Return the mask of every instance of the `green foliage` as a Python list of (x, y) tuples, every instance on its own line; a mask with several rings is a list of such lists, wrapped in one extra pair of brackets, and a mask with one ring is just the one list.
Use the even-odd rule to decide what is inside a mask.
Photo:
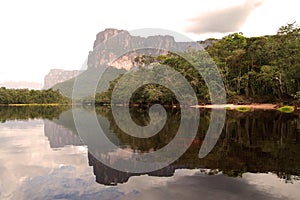
[[(140, 67), (140, 71), (131, 73), (131, 77), (129, 82), (123, 83), (126, 84), (119, 87), (125, 88), (124, 90), (120, 90), (117, 97), (122, 104), (122, 95), (126, 93), (126, 88), (136, 84), (137, 81), (141, 79), (141, 75), (144, 74), (155, 79), (167, 82), (173, 79), (175, 75), (165, 74), (167, 73), (162, 66), (168, 66), (174, 69), (184, 77), (190, 84), (199, 99), (203, 102), (208, 102), (210, 99), (207, 88), (204, 81), (197, 70), (192, 65), (202, 66), (204, 65), (209, 66), (210, 64), (207, 53), (203, 51), (191, 51), (181, 54), (177, 54), (170, 52), (166, 55), (162, 55), (157, 57), (143, 56), (137, 57), (135, 60), (135, 64)], [(172, 91), (162, 85), (152, 84), (147, 84), (135, 91), (131, 98), (131, 102), (140, 104), (159, 103), (172, 105), (178, 103)], [(116, 84), (122, 76), (121, 74), (118, 78), (110, 82), (110, 85), (108, 90), (104, 92), (96, 94), (95, 101), (98, 104), (110, 102), (111, 94), (114, 89)], [(175, 78), (177, 81), (172, 83), (178, 89), (182, 88), (183, 94), (186, 89), (185, 89), (182, 82)], [(202, 69), (203, 73), (210, 73), (209, 70)], [(186, 58), (195, 63), (189, 63), (185, 58)], [(146, 67), (151, 64), (151, 69)], [(201, 63), (197, 62), (201, 59)], [(146, 73), (141, 73), (147, 71)]]
[(207, 48), (207, 50), (214, 59), (223, 76), (227, 94), (233, 94), (246, 96), (248, 98), (264, 99), (265, 97), (272, 96), (271, 101), (290, 99), (300, 88), (300, 42), (299, 37), (300, 32), (298, 26), (294, 23), (280, 28), (277, 35), (247, 38), (238, 33), (227, 36)]
[(284, 106), (277, 109), (277, 110), (281, 112), (290, 113), (294, 112), (294, 107), (292, 106)]
[(242, 107), (237, 107), (235, 110), (239, 112), (247, 112), (251, 109), (249, 107), (245, 106), (240, 106)]
[(71, 103), (69, 99), (61, 95), (59, 91), (53, 91), (52, 89), (44, 90), (39, 90), (19, 89), (6, 89), (5, 87), (1, 87), (3, 88), (0, 88), (0, 104), (4, 105), (13, 104), (66, 104)]
[[(300, 28), (294, 23), (279, 28), (277, 35), (246, 38), (242, 33), (237, 33), (231, 34), (219, 40), (215, 40), (206, 48), (207, 52), (203, 51), (195, 51), (189, 50), (183, 53), (177, 54), (170, 52), (166, 55), (162, 55), (157, 57), (147, 56), (140, 56), (135, 59), (135, 65), (141, 68), (145, 68), (149, 65), (153, 68), (161, 64), (169, 66), (179, 72), (190, 84), (194, 90), (198, 98), (199, 103), (210, 103), (210, 96), (205, 82), (198, 71), (199, 70), (207, 76), (213, 76), (211, 68), (213, 64), (211, 57), (217, 66), (222, 76), (227, 96), (230, 103), (243, 103), (244, 99), (250, 102), (266, 103), (280, 102), (284, 101), (289, 102), (293, 100), (299, 101), (300, 81)], [(137, 90), (132, 99), (132, 103), (148, 103), (160, 101), (161, 103), (172, 104), (176, 101), (172, 93), (167, 89), (157, 85), (149, 85)], [(96, 95), (96, 102), (110, 102), (110, 96), (118, 79), (110, 82), (110, 86), (108, 90)], [(197, 71), (193, 66), (199, 67)], [(188, 59), (192, 63), (187, 62)], [(213, 85), (214, 83), (208, 83)]]
[(295, 95), (294, 96), (295, 99), (300, 99), (300, 91), (297, 91)]

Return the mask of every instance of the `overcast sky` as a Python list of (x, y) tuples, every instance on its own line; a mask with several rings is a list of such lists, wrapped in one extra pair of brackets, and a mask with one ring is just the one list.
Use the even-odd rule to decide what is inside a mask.
[(242, 31), (247, 36), (275, 34), (278, 28), (282, 25), (296, 21), (300, 24), (300, 15), (298, 1), (294, 0), (189, 0), (182, 1), (142, 0), (119, 1), (115, 0), (104, 1), (96, 0), (53, 0), (49, 1), (31, 0), (0, 1), (0, 74), (0, 82), (11, 81), (29, 81), (42, 82), (45, 74), (52, 68), (73, 69), (79, 69), (92, 48), (96, 34), (106, 28), (114, 28), (130, 30), (142, 28), (164, 28), (184, 34), (194, 40), (201, 40), (211, 37), (220, 38), (232, 32)]

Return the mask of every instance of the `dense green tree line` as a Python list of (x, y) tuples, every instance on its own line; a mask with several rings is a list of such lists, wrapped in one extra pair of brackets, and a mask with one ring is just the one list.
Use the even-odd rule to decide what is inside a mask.
[(10, 104), (55, 104), (57, 103), (62, 104), (66, 104), (70, 102), (71, 101), (67, 98), (61, 95), (59, 91), (53, 91), (52, 89), (46, 90), (39, 90), (19, 89), (8, 89), (4, 87), (0, 88), (0, 104), (5, 104), (3, 105)]
[(231, 98), (241, 94), (247, 98), (264, 99), (268, 101), (285, 100), (299, 97), (300, 83), (300, 29), (295, 23), (280, 27), (277, 34), (278, 35), (247, 38), (240, 33), (230, 34), (207, 48), (208, 53), (213, 57), (223, 76), (227, 93)]
[[(276, 35), (246, 38), (242, 33), (237, 33), (231, 34), (219, 40), (211, 40), (212, 44), (206, 48), (206, 51), (197, 51), (189, 50), (183, 53), (171, 53), (157, 57), (147, 56), (140, 56), (135, 59), (136, 66), (143, 68), (150, 65), (154, 68), (161, 65), (168, 65), (183, 75), (193, 88), (197, 96), (200, 103), (208, 103), (210, 100), (210, 96), (204, 80), (193, 66), (210, 76), (211, 65), (216, 64), (222, 77), (227, 95), (228, 102), (239, 103), (248, 103), (255, 102), (260, 103), (267, 102), (271, 103), (276, 102), (300, 102), (300, 28), (294, 23), (281, 27)], [(169, 90), (162, 86), (150, 84), (142, 87), (133, 94), (131, 101), (135, 103), (151, 103), (159, 102), (168, 104), (175, 103), (174, 94)], [(121, 77), (111, 81), (109, 89), (105, 92), (96, 95), (96, 103), (106, 102), (110, 102), (110, 98), (115, 85)], [(136, 76), (140, 75), (136, 72)]]
[[(175, 97), (175, 94), (164, 85), (172, 84), (175, 87), (183, 94), (188, 93), (186, 88), (181, 80), (177, 79), (177, 75), (174, 74), (165, 69), (164, 66), (169, 66), (179, 73), (188, 81), (195, 92), (199, 100), (208, 102), (209, 100), (208, 90), (203, 79), (197, 70), (193, 65), (197, 64), (201, 67), (212, 64), (206, 51), (192, 51), (179, 54), (170, 52), (168, 55), (162, 55), (157, 57), (147, 56), (141, 56), (136, 58), (135, 61), (140, 70), (135, 71), (130, 73), (130, 77), (127, 78), (127, 81), (120, 84), (120, 80), (123, 75), (110, 82), (110, 86), (106, 92), (98, 93), (95, 98), (96, 103), (104, 102), (109, 103), (113, 90), (118, 82), (118, 89), (115, 94), (120, 103), (122, 103), (123, 95), (127, 93), (129, 88), (146, 79), (160, 80), (160, 83), (166, 83), (162, 85), (156, 84), (146, 84), (138, 89), (132, 94), (131, 101), (132, 103), (145, 104), (152, 103), (173, 104), (177, 104), (178, 102)], [(190, 63), (186, 60), (196, 60), (193, 58), (202, 63)], [(203, 72), (209, 74), (209, 70)]]

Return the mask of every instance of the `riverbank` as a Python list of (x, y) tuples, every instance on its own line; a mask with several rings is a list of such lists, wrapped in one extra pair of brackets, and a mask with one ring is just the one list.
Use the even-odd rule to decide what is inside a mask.
[(31, 106), (69, 106), (72, 104), (62, 104), (56, 103), (52, 103), (50, 104), (0, 104), (0, 106), (7, 107), (7, 106), (16, 107)]
[[(196, 108), (213, 109), (222, 109), (231, 110), (244, 109), (244, 108), (248, 110), (275, 110), (283, 106), (280, 106), (282, 105), (267, 103), (262, 104), (256, 103), (252, 103), (254, 104), (245, 104), (241, 105), (233, 104), (216, 104), (212, 105), (212, 104), (201, 105), (185, 106), (188, 107)], [(72, 106), (72, 104), (64, 104), (55, 103), (51, 104), (0, 104), (0, 107), (24, 107), (45, 106)], [(146, 107), (144, 106), (139, 104), (135, 104), (130, 106), (131, 107)], [(166, 107), (173, 107), (175, 108), (180, 106), (178, 105), (163, 105)], [(296, 110), (300, 110), (300, 107), (294, 106), (289, 106), (292, 107)], [(124, 104), (120, 104), (116, 106), (124, 106)], [(103, 106), (111, 106), (109, 105), (100, 105)]]
[[(224, 104), (206, 105), (195, 105), (190, 107), (197, 108), (206, 108), (210, 109), (214, 108), (221, 109), (233, 110), (241, 108), (245, 108), (245, 107), (249, 109), (250, 110), (274, 110), (279, 108), (282, 106), (275, 104), (259, 104), (256, 103), (252, 104), (246, 104), (242, 105), (230, 104)], [(300, 109), (300, 107), (298, 107), (290, 106), (293, 107), (296, 109)]]

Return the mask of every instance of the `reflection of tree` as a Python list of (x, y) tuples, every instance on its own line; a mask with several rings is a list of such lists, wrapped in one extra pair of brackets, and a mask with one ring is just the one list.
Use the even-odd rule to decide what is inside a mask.
[(49, 119), (51, 120), (55, 118), (58, 118), (60, 114), (64, 111), (68, 109), (70, 109), (70, 107), (66, 106), (2, 106), (0, 110), (0, 118), (1, 122), (4, 122), (8, 120), (25, 120), (39, 118), (45, 119)]
[[(214, 174), (220, 171), (229, 176), (240, 176), (246, 172), (258, 173), (271, 172), (276, 174), (287, 182), (297, 181), (300, 174), (300, 160), (299, 113), (287, 114), (274, 111), (252, 111), (244, 113), (233, 111), (227, 111), (227, 117), (223, 131), (216, 145), (210, 154), (202, 159), (198, 158), (199, 149), (208, 129), (210, 117), (210, 111), (206, 109), (200, 111), (200, 123), (197, 136), (188, 150), (176, 161), (167, 168), (148, 174), (155, 176), (171, 176), (176, 169), (185, 168), (189, 169), (202, 168), (207, 168), (212, 170), (207, 174)], [(146, 152), (155, 150), (161, 148), (173, 139), (178, 129), (179, 121), (181, 116), (179, 110), (167, 108), (167, 121), (165, 127), (156, 135), (148, 139), (144, 139), (134, 138), (121, 131), (116, 125), (109, 107), (95, 107), (99, 122), (110, 140), (121, 148), (130, 148), (138, 152)], [(60, 112), (64, 109), (59, 107), (25, 108), (22, 107), (18, 108), (12, 108), (8, 111), (2, 110), (2, 118), (9, 119), (28, 119), (23, 117), (29, 113), (34, 113), (31, 118), (44, 117), (59, 117), (52, 122), (61, 125), (77, 134), (73, 120), (71, 111), (64, 112), (59, 116)], [(104, 184), (114, 184), (126, 182), (130, 176), (141, 174), (133, 174), (118, 172), (104, 165), (98, 161), (89, 153), (89, 164), (94, 167), (94, 172), (97, 178), (97, 182)], [(146, 125), (149, 121), (149, 117), (146, 110), (134, 108), (130, 110), (132, 119), (139, 125)], [(187, 138), (181, 138), (180, 142), (186, 142)], [(179, 142), (177, 148), (182, 148)], [(28, 112), (31, 108), (36, 111)], [(107, 152), (98, 152), (103, 154)], [(89, 146), (89, 151), (92, 151)]]
[[(296, 175), (296, 177), (300, 175), (300, 154), (299, 137), (297, 133), (297, 127), (299, 119), (297, 114), (286, 114), (275, 111), (257, 111), (244, 113), (240, 113), (235, 111), (228, 111), (225, 125), (221, 136), (213, 150), (208, 156), (203, 159), (199, 159), (198, 155), (201, 143), (205, 136), (209, 124), (210, 116), (210, 111), (206, 110), (201, 110), (200, 127), (196, 138), (187, 152), (171, 166), (178, 168), (182, 167), (191, 169), (202, 167), (221, 170), (225, 174), (232, 176), (240, 176), (246, 172), (272, 172), (277, 173), (279, 177), (288, 180), (291, 175)], [(138, 150), (146, 152), (160, 148), (167, 144), (173, 138), (177, 131), (180, 118), (180, 114), (178, 110), (168, 110), (168, 119), (166, 124), (162, 131), (156, 135), (148, 139), (144, 139), (134, 138), (121, 131), (114, 122), (111, 112), (108, 111), (104, 113), (110, 124), (110, 129), (116, 134), (120, 141), (120, 146), (128, 147)], [(138, 109), (132, 109), (131, 116), (136, 123), (146, 125), (149, 119), (147, 114), (147, 110)], [(180, 148), (180, 143), (177, 147)], [(294, 177), (293, 180), (298, 180)]]
[(300, 180), (300, 176), (290, 175), (292, 174), (287, 174), (283, 172), (277, 172), (277, 176), (282, 179), (285, 180), (285, 183), (293, 183), (294, 181), (298, 181)]
[[(133, 149), (141, 151), (147, 152), (161, 148), (170, 142), (174, 137), (179, 126), (180, 113), (172, 111), (170, 108), (167, 113), (167, 122), (168, 126), (165, 126), (159, 133), (154, 136), (150, 138), (145, 138), (143, 139), (131, 137), (131, 136), (125, 133), (119, 128), (115, 122), (111, 112), (107, 113), (106, 117), (110, 122), (110, 128), (117, 136), (121, 142), (122, 146), (129, 146)], [(147, 109), (133, 108), (131, 111), (131, 116), (133, 121), (140, 125), (149, 125), (150, 119), (148, 114)], [(159, 113), (156, 118), (159, 119)], [(136, 143), (138, 145), (131, 145)], [(126, 108), (120, 108), (121, 110)], [(119, 112), (121, 114), (123, 113)]]
[(217, 168), (223, 171), (223, 173), (233, 176), (239, 176), (246, 172), (272, 172), (299, 175), (300, 173), (299, 169), (300, 163), (299, 161), (300, 155), (299, 137), (296, 133), (295, 119), (298, 120), (297, 115), (285, 114), (279, 113), (275, 111), (260, 111), (244, 113), (233, 112), (227, 112), (227, 118), (224, 130), (215, 148), (207, 157), (202, 160), (198, 160), (198, 162), (209, 168)]

